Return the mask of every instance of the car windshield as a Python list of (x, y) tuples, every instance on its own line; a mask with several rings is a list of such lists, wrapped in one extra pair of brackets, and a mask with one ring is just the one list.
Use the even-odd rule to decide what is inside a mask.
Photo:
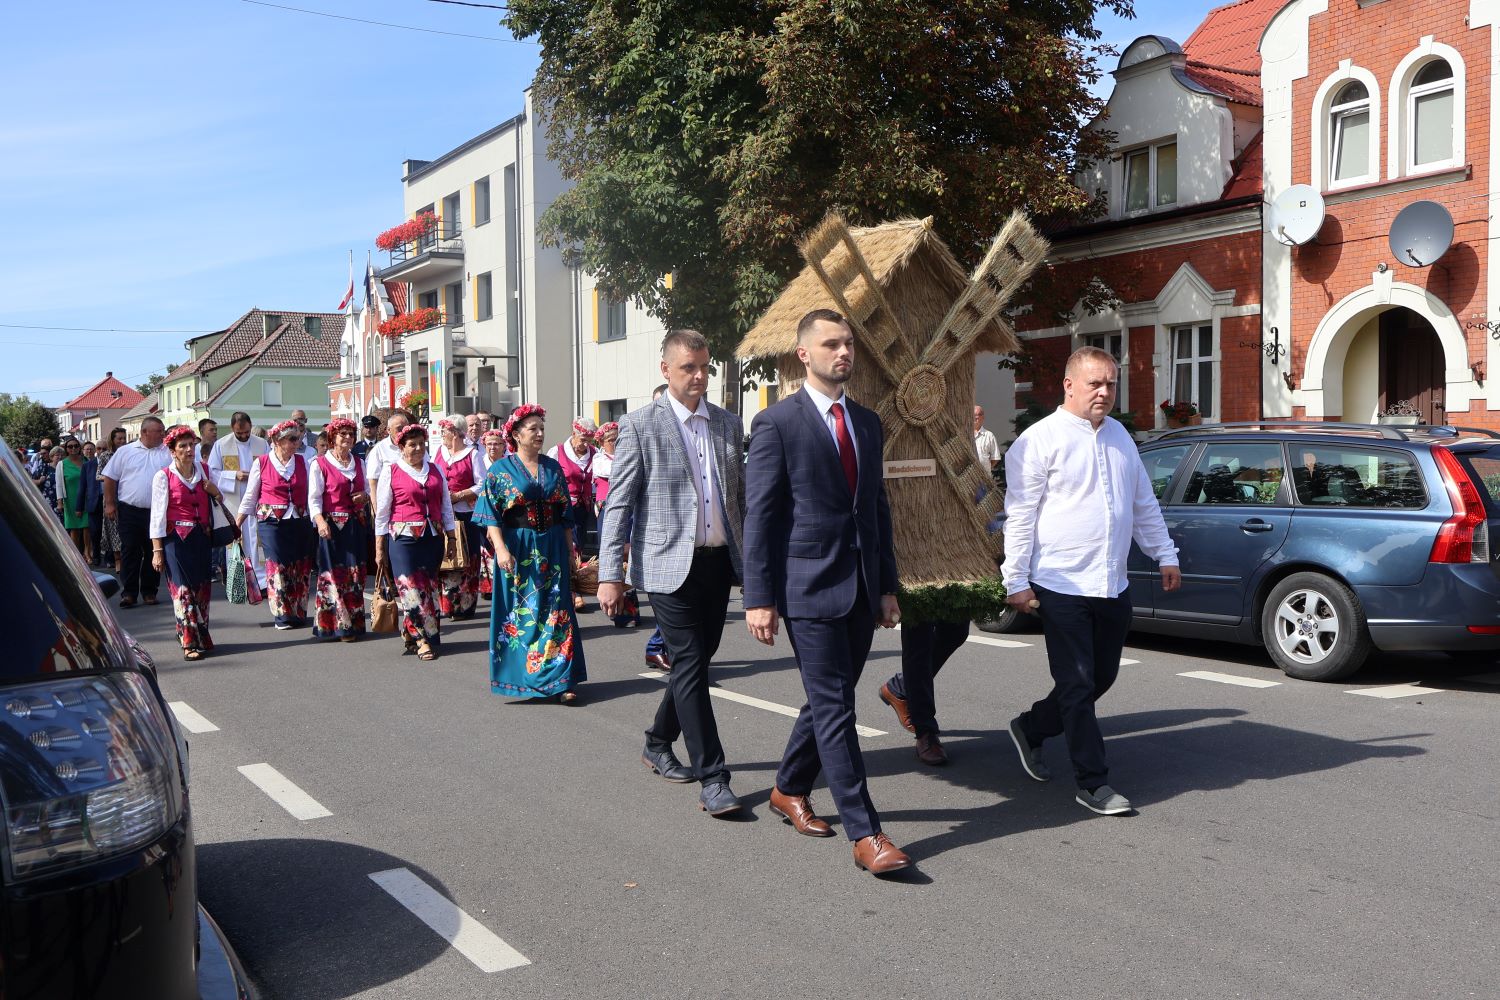
[(37, 490), (8, 454), (0, 460), (0, 564), (0, 604), (17, 627), (8, 630), (5, 653), (0, 656), (0, 681), (31, 679), (40, 674), (118, 666), (112, 654), (111, 628), (102, 598), (77, 553), (66, 550), (70, 544), (56, 519), (49, 515)]

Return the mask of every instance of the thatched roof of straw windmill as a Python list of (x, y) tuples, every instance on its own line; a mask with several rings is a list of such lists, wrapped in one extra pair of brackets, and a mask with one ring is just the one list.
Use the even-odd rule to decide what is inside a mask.
[[(972, 280), (934, 230), (932, 217), (921, 219), (908, 218), (870, 227), (850, 227), (850, 232), (877, 282), (886, 287), (903, 268), (912, 267), (955, 298)], [(792, 355), (796, 347), (796, 326), (803, 315), (816, 308), (837, 308), (812, 267), (804, 267), (740, 342), (735, 353), (740, 358)], [(987, 324), (974, 345), (977, 350), (996, 353), (1011, 353), (1019, 350), (1019, 344), (1009, 327), (999, 322)], [(863, 324), (879, 306), (879, 296), (869, 295), (861, 277), (847, 290), (853, 320)], [(848, 254), (839, 246), (830, 260), (830, 271), (843, 266)]]

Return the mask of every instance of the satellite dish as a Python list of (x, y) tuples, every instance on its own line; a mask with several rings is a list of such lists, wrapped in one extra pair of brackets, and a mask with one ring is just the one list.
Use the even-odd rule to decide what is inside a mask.
[(1324, 202), (1318, 191), (1310, 185), (1300, 184), (1289, 187), (1276, 197), (1271, 207), (1269, 215), (1269, 228), (1273, 237), (1286, 246), (1302, 245), (1312, 240), (1317, 234), (1323, 223), (1325, 212)]
[(1451, 215), (1442, 205), (1432, 201), (1419, 201), (1406, 206), (1393, 220), (1389, 236), (1389, 247), (1401, 263), (1416, 267), (1426, 267), (1438, 260), (1451, 246), (1454, 234), (1454, 225)]

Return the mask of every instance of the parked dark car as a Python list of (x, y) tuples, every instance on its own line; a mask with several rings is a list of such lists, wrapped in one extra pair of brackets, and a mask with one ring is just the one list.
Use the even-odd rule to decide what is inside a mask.
[(1166, 432), (1140, 448), (1171, 535), (1179, 548), (1184, 586), (1164, 593), (1156, 566), (1133, 546), (1128, 569), (1135, 630), (1264, 645), (1275, 663), (1291, 677), (1328, 681), (1349, 677), (1363, 665), (1372, 649), (1441, 651), (1486, 664), (1500, 656), (1500, 547), (1491, 543), (1500, 515), (1500, 433), (1451, 427), (1404, 427), (1314, 422), (1268, 422), (1197, 426)]
[(117, 624), (100, 587), (8, 447), (0, 455), (0, 604), (6, 615), (0, 658), (0, 802), (5, 818), (0, 854), (0, 996), (7, 998), (151, 998), (155, 1000), (197, 1000), (196, 964), (199, 917), (185, 745), (157, 686), (154, 664)]

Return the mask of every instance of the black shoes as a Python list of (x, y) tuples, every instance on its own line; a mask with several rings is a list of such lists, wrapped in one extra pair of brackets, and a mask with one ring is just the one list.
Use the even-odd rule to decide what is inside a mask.
[(677, 759), (670, 748), (664, 751), (656, 752), (647, 747), (642, 751), (641, 760), (652, 771), (668, 781), (676, 783), (686, 783), (694, 780), (695, 774)]
[(704, 786), (700, 796), (700, 808), (716, 818), (740, 812), (743, 804), (733, 793), (726, 782), (713, 782)]

